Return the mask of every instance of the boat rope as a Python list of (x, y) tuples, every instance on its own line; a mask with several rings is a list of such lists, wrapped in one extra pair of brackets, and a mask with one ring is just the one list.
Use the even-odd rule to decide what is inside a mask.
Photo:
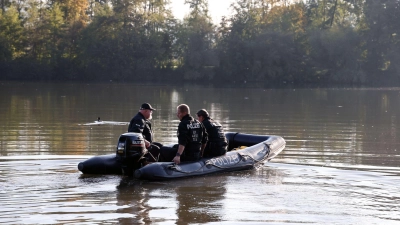
[[(258, 163), (264, 161), (267, 157), (268, 159), (268, 157), (270, 153), (270, 149), (268, 145), (266, 144), (265, 144), (268, 148), (267, 147), (268, 151), (264, 157), (260, 160), (258, 160), (254, 159), (251, 155), (242, 154), (238, 153), (241, 157), (242, 156), (240, 160), (236, 163), (232, 165), (235, 165), (241, 162), (243, 159), (248, 158), (252, 159), (255, 163)], [(211, 163), (209, 163), (209, 164), (214, 166), (218, 168), (225, 169), (229, 168), (230, 167), (225, 167), (216, 165)]]
[[(183, 173), (187, 173), (187, 174), (199, 171), (200, 170), (206, 166), (209, 165), (215, 166), (215, 167), (223, 169), (226, 168), (230, 168), (228, 167), (223, 167), (213, 164), (210, 160), (206, 160), (208, 161), (205, 161), (204, 165), (197, 169), (192, 171), (185, 171), (178, 169), (176, 164), (172, 165), (171, 165), (167, 168)], [(243, 158), (243, 155), (240, 160), (236, 163), (232, 165), (235, 165), (241, 162)]]
[[(168, 169), (170, 169), (180, 172), (189, 174), (190, 173), (196, 172), (200, 170), (207, 165), (208, 165), (207, 162), (209, 161), (206, 161), (205, 164), (196, 170), (190, 171), (184, 171), (180, 169), (179, 168), (181, 168), (177, 165), (175, 164), (168, 166)], [(179, 167), (178, 169), (177, 166)]]
[(154, 162), (158, 162), (159, 155), (158, 157), (154, 157), (152, 153), (149, 151), (146, 152), (153, 158)]
[(263, 161), (268, 158), (268, 157), (270, 153), (270, 149), (268, 145), (266, 144), (265, 144), (268, 148), (268, 150), (266, 154), (261, 160), (257, 160), (255, 159), (250, 155), (244, 155), (250, 158), (256, 163), (262, 162)]
[[(181, 170), (179, 166), (175, 164), (168, 166), (168, 169), (171, 169), (179, 172), (188, 174), (196, 172), (204, 168), (205, 166), (210, 165), (222, 169), (227, 169), (231, 167), (229, 167), (219, 166), (211, 162), (211, 160), (208, 160), (204, 162), (204, 165), (197, 169), (192, 171), (185, 171)], [(248, 158), (252, 159), (255, 163), (258, 163), (263, 161), (268, 157), (270, 153), (270, 149), (268, 144), (265, 144), (267, 148), (267, 152), (265, 156), (260, 160), (253, 159), (255, 158), (250, 155), (248, 155), (237, 153), (242, 157), (234, 164), (230, 164), (230, 166), (238, 164), (244, 160), (242, 159)]]

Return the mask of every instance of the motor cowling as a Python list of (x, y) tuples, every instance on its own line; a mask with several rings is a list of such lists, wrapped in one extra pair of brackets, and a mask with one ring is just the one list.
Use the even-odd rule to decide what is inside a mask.
[(139, 133), (125, 133), (119, 136), (116, 152), (117, 157), (119, 157), (121, 164), (122, 170), (124, 174), (129, 175), (136, 169), (141, 168), (142, 164), (145, 159), (143, 156), (147, 153), (147, 149), (145, 148), (145, 144), (143, 135)]

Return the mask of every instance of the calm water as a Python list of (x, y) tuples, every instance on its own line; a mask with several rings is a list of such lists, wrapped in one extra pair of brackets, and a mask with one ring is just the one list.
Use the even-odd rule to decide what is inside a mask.
[[(188, 85), (183, 86), (119, 84), (78, 84), (18, 83), (0, 82), (0, 224), (7, 224), (353, 224), (400, 224), (400, 88), (308, 89), (219, 88)], [(94, 176), (82, 175), (77, 169), (77, 164), (91, 156), (113, 153), (119, 136), (127, 130), (127, 123), (137, 112), (141, 102), (149, 102), (158, 110), (153, 113), (156, 141), (163, 143), (175, 143), (178, 120), (175, 115), (176, 105), (186, 103), (191, 107), (193, 115), (198, 109), (206, 108), (214, 119), (219, 120), (224, 126), (226, 131), (256, 134), (270, 134), (282, 136), (287, 142), (286, 149), (274, 159), (257, 170), (227, 173), (165, 182), (150, 182), (114, 175)], [(93, 124), (97, 117), (101, 117), (105, 124)]]

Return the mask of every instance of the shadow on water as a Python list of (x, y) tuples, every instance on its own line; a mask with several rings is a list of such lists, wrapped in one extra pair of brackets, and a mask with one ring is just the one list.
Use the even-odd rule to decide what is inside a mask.
[(116, 199), (119, 206), (127, 206), (116, 211), (119, 213), (127, 213), (131, 215), (130, 217), (120, 218), (118, 223), (125, 224), (151, 224), (155, 222), (173, 222), (176, 224), (187, 224), (188, 220), (194, 223), (201, 223), (221, 220), (220, 215), (221, 202), (224, 198), (226, 177), (210, 175), (205, 177), (198, 177), (159, 182), (155, 182), (141, 181), (133, 178), (123, 177), (117, 187)]

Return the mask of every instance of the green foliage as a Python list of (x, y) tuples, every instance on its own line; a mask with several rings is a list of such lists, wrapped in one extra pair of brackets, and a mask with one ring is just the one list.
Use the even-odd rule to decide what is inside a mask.
[(15, 6), (11, 5), (6, 11), (0, 14), (0, 61), (8, 61), (13, 60), (23, 55), (24, 41), (23, 27), (21, 25), (18, 12)]
[(182, 64), (183, 71), (185, 80), (209, 80), (214, 77), (213, 68), (218, 65), (218, 60), (215, 53), (213, 43), (215, 39), (215, 28), (211, 21), (210, 17), (208, 14), (208, 2), (205, 0), (186, 0), (185, 3), (190, 5), (191, 10), (189, 15), (184, 20), (179, 30), (179, 36), (177, 36), (177, 45), (180, 45), (177, 49), (181, 50), (176, 53), (182, 57), (178, 58)]
[(356, 84), (365, 83), (388, 83), (400, 80), (400, 0), (308, 0), (304, 1), (270, 0), (237, 0), (231, 8), (234, 13), (229, 17), (224, 17), (217, 26), (211, 22), (207, 0), (184, 0), (191, 12), (182, 21), (175, 19), (168, 7), (169, 1), (160, 0), (54, 0), (45, 2), (36, 0), (16, 1), (0, 0), (1, 9), (0, 18), (0, 63), (1, 79), (88, 80), (119, 80), (123, 81), (142, 80), (187, 80), (191, 81), (252, 82), (271, 84), (295, 83), (300, 84), (317, 83), (321, 84), (336, 83)]
[[(171, 54), (172, 50), (171, 28), (173, 24), (171, 13), (160, 1), (122, 1), (113, 1), (115, 7), (111, 11), (107, 4), (102, 5), (98, 5), (94, 8), (95, 16), (93, 20), (82, 33), (82, 38), (79, 42), (79, 52), (78, 61), (81, 69), (83, 68), (86, 79), (100, 79), (125, 80), (138, 79), (143, 80), (150, 79), (158, 79), (154, 75), (157, 70), (171, 66), (172, 58)], [(150, 72), (154, 77), (150, 77)]]
[(356, 32), (349, 28), (345, 29), (333, 28), (333, 29), (318, 31), (313, 31), (310, 35), (310, 43), (312, 50), (310, 55), (312, 64), (316, 74), (318, 74), (318, 79), (326, 80), (330, 81), (348, 83), (354, 83), (365, 82), (365, 78), (363, 73), (359, 71), (360, 65), (358, 59), (361, 53), (359, 48), (360, 38)]
[(400, 44), (400, 1), (385, 0), (383, 1), (366, 1), (364, 9), (365, 11), (365, 18), (366, 28), (362, 32), (362, 37), (364, 41), (366, 54), (365, 61), (366, 62), (364, 66), (366, 70), (373, 72), (372, 78), (378, 81), (384, 79), (386, 75), (399, 74)]
[[(305, 24), (302, 14), (303, 9), (302, 5), (284, 6), (277, 5), (271, 8), (276, 2), (270, 1), (253, 1), (241, 0), (234, 7), (236, 14), (226, 23), (221, 24), (223, 34), (220, 40), (220, 48), (221, 66), (220, 71), (224, 80), (245, 81), (288, 82), (292, 82), (300, 80), (298, 74), (303, 71), (304, 63), (302, 60), (304, 54), (300, 43), (304, 36)], [(227, 24), (231, 24), (229, 28), (226, 28)], [(225, 30), (230, 30), (230, 32), (225, 33)]]

